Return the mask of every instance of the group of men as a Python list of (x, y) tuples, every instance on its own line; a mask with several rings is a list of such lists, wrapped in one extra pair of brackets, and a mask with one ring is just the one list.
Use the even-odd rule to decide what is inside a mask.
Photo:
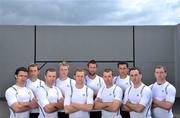
[(172, 107), (175, 101), (176, 91), (175, 87), (166, 80), (167, 75), (167, 71), (165, 67), (161, 65), (156, 66), (154, 73), (156, 79), (155, 83), (149, 86), (145, 85), (142, 81), (142, 75), (141, 71), (137, 67), (133, 67), (129, 69), (128, 62), (119, 62), (117, 66), (119, 74), (118, 76), (114, 76), (112, 69), (108, 68), (104, 69), (102, 77), (96, 74), (98, 66), (95, 60), (90, 60), (87, 65), (87, 69), (88, 73), (86, 74), (85, 69), (77, 68), (74, 73), (74, 80), (68, 77), (69, 68), (68, 64), (64, 62), (59, 64), (58, 67), (59, 77), (56, 77), (57, 74), (55, 69), (49, 68), (45, 71), (44, 77), (44, 81), (38, 79), (39, 72), (39, 68), (37, 64), (32, 64), (28, 66), (28, 69), (21, 67), (16, 69), (15, 74), (16, 84), (6, 90), (5, 95), (9, 107), (10, 113), (10, 118), (173, 118)]

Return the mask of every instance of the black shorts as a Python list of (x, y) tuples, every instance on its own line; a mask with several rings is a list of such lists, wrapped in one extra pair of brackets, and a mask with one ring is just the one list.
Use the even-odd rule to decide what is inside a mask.
[(130, 116), (129, 112), (124, 111), (120, 110), (120, 115), (121, 113), (122, 118), (130, 118)]
[(30, 114), (29, 118), (38, 118), (39, 114), (40, 113), (30, 113)]
[(58, 118), (69, 118), (69, 114), (67, 114), (64, 112), (58, 112)]
[(102, 114), (101, 111), (91, 111), (90, 114), (90, 118), (101, 118)]

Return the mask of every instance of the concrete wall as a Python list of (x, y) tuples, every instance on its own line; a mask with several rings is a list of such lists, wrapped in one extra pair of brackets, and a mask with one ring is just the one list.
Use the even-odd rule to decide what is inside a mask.
[(175, 68), (175, 83), (177, 91), (177, 96), (180, 97), (180, 85), (179, 87), (180, 81), (180, 24), (176, 26), (176, 30), (174, 34), (175, 36), (175, 44), (174, 42), (175, 46), (175, 64), (174, 62)]
[(90, 59), (94, 58), (98, 61), (106, 61), (129, 60), (133, 61), (133, 47), (132, 38), (133, 34), (132, 27), (120, 27), (114, 26), (108, 27), (104, 26), (100, 27), (96, 26), (90, 26), (86, 27), (82, 26), (75, 26), (77, 27), (71, 26), (54, 27), (46, 26), (38, 26), (37, 29), (37, 60), (42, 60), (46, 61), (50, 60), (57, 61), (61, 60), (80, 61), (87, 61)]
[(143, 71), (144, 78), (143, 78), (145, 83), (150, 84), (153, 82), (151, 81), (155, 81), (154, 74), (154, 68), (157, 64), (161, 64), (166, 66), (168, 70), (168, 81), (169, 81), (174, 84), (175, 83), (174, 80), (175, 76), (174, 75), (174, 35), (175, 27), (173, 26), (150, 26), (144, 27), (146, 26), (138, 26), (140, 27), (135, 27), (135, 54), (136, 66), (139, 66)]
[[(86, 68), (86, 62), (82, 62), (91, 59), (95, 59), (99, 61), (116, 61), (120, 60), (129, 61), (135, 61), (135, 64), (142, 70), (143, 74), (143, 80), (146, 84), (150, 84), (155, 81), (154, 76), (154, 67), (158, 64), (162, 64), (167, 66), (168, 72), (168, 81), (174, 84), (178, 85), (180, 82), (177, 78), (179, 77), (178, 70), (180, 70), (179, 66), (176, 66), (180, 64), (180, 56), (178, 52), (180, 49), (180, 26), (134, 26), (134, 36), (133, 33), (133, 26), (36, 26), (36, 61), (61, 61), (65, 60), (72, 61), (83, 61), (78, 63), (70, 62), (70, 76), (72, 77), (74, 69), (78, 67)], [(22, 66), (26, 66), (29, 64), (34, 62), (34, 52), (35, 44), (34, 40), (35, 32), (35, 26), (0, 26), (0, 55), (1, 53), (0, 62), (0, 73), (1, 77), (0, 90), (0, 97), (4, 97), (4, 93), (6, 89), (14, 83), (14, 72), (17, 67)], [(109, 67), (113, 68), (116, 72), (116, 62), (105, 63), (101, 62), (99, 65), (98, 73), (101, 75), (104, 68)], [(41, 71), (40, 78), (43, 79), (43, 75), (44, 71), (47, 67), (57, 67), (57, 63), (49, 63), (43, 67)], [(135, 52), (135, 58), (133, 58), (133, 52)], [(133, 66), (133, 62), (131, 62), (129, 66)], [(133, 39), (135, 44), (133, 48)], [(44, 63), (38, 63), (41, 65)]]
[(17, 67), (21, 66), (25, 66), (28, 64), (33, 62), (34, 48), (34, 42), (33, 44), (34, 38), (34, 27), (30, 26), (0, 26), (0, 55), (1, 53), (0, 60), (0, 73), (1, 77), (0, 88), (0, 97), (3, 97), (4, 95), (5, 90), (15, 82), (14, 72)]

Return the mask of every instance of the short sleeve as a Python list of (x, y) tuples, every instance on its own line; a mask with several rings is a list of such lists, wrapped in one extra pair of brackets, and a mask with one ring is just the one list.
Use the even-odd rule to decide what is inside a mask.
[(101, 87), (99, 90), (96, 98), (98, 98), (102, 99), (102, 94), (101, 96), (102, 92), (102, 89), (103, 91), (104, 87)]
[(66, 91), (65, 94), (64, 102), (64, 106), (69, 105), (70, 105), (71, 101), (71, 91)]
[(94, 103), (93, 98), (93, 90), (89, 88), (88, 87), (88, 91), (86, 92), (88, 92), (87, 99), (87, 104), (93, 104)]
[(146, 107), (149, 103), (150, 102), (152, 101), (152, 93), (150, 88), (146, 86), (142, 92), (142, 96), (139, 103), (140, 104)]
[(117, 100), (122, 101), (122, 97), (123, 93), (121, 88), (117, 86), (117, 88), (115, 88), (115, 92), (114, 95), (115, 93), (115, 98), (113, 99)]
[(30, 93), (31, 97), (30, 99), (33, 100), (31, 99), (35, 98), (34, 94), (31, 89), (28, 89)]
[(63, 98), (61, 90), (57, 87), (56, 88), (58, 92), (58, 99), (59, 99)]
[(17, 100), (16, 93), (17, 95), (16, 89), (15, 91), (12, 87), (8, 89), (7, 89), (5, 93), (5, 97), (7, 101), (9, 107), (10, 105), (10, 108), (13, 104), (17, 102)]
[(166, 101), (172, 102), (171, 103), (173, 104), (175, 100), (176, 92), (176, 90), (174, 86), (170, 85), (169, 86), (168, 88), (167, 86), (167, 90)]
[(49, 104), (48, 98), (47, 97), (47, 93), (45, 89), (46, 88), (41, 87), (37, 89), (37, 97), (36, 95), (38, 102), (38, 104), (42, 107), (43, 107), (48, 104)]
[(128, 100), (128, 92), (130, 91), (131, 87), (128, 87), (125, 91), (123, 100), (123, 104), (127, 104), (126, 103)]
[(103, 78), (101, 77), (100, 76), (101, 80), (100, 78), (101, 83), (101, 87), (105, 87), (105, 83)]

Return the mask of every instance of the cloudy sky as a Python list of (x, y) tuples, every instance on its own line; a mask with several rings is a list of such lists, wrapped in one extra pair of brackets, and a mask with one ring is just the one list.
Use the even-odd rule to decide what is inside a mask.
[(174, 25), (180, 23), (180, 0), (0, 0), (0, 25)]

